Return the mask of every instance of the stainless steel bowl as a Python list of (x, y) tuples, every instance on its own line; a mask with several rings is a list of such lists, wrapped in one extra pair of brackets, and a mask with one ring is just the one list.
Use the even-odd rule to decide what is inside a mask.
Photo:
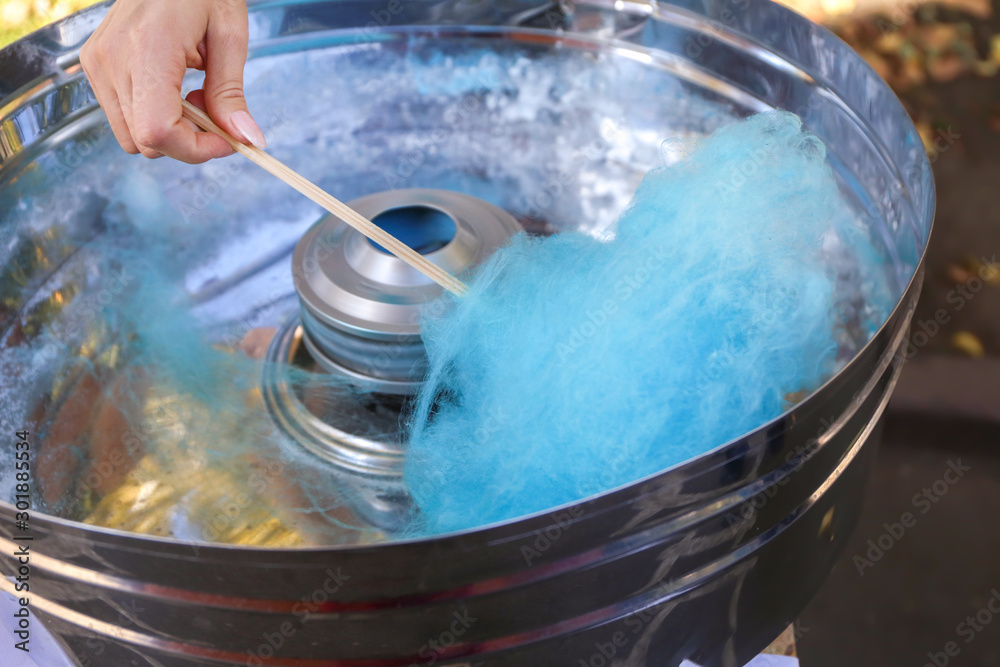
[[(824, 580), (856, 521), (882, 412), (898, 375), (901, 346), (917, 299), (934, 204), (933, 183), (921, 142), (898, 100), (861, 58), (828, 32), (779, 6), (755, 0), (546, 3), (466, 0), (393, 2), (252, 2), (248, 95), (277, 155), (344, 199), (395, 188), (444, 187), (474, 195), (509, 212), (529, 231), (581, 230), (602, 235), (668, 136), (697, 136), (754, 111), (778, 107), (796, 112), (827, 145), (834, 173), (887, 260), (886, 282), (899, 304), (875, 336), (842, 343), (845, 367), (828, 383), (772, 423), (684, 464), (567, 507), (460, 534), (390, 541), (376, 529), (344, 543), (303, 523), (248, 538), (246, 521), (281, 522), (267, 507), (238, 508), (242, 529), (185, 540), (179, 528), (166, 537), (87, 524), (81, 508), (116, 492), (100, 465), (118, 449), (61, 450), (40, 434), (33, 460), (48, 473), (33, 480), (36, 507), (31, 516), (31, 607), (83, 665), (488, 665), (492, 666), (675, 665), (686, 659), (703, 666), (738, 666), (760, 651), (799, 613)], [(166, 221), (149, 208), (150, 229), (177, 244), (179, 271), (198, 318), (221, 338), (283, 323), (297, 304), (289, 269), (293, 247), (320, 212), (269, 177), (234, 159), (198, 167), (128, 158), (118, 150), (78, 66), (78, 49), (107, 7), (99, 7), (63, 20), (0, 52), (0, 292), (3, 426), (8, 437), (55, 414), (68, 438), (93, 427), (93, 395), (116, 391), (71, 373), (77, 362), (104, 369), (109, 383), (126, 352), (90, 325), (128, 281), (128, 266), (115, 277), (93, 255), (94, 242), (122, 232), (115, 205), (149, 183), (179, 215)], [(17, 530), (9, 458), (4, 456), (0, 532), (4, 589), (12, 593)], [(92, 313), (58, 339), (47, 337), (51, 324)], [(324, 470), (316, 456), (314, 467), (276, 472), (276, 483)], [(218, 239), (210, 252), (195, 252), (207, 229)], [(131, 202), (133, 218), (148, 201), (142, 196)]]

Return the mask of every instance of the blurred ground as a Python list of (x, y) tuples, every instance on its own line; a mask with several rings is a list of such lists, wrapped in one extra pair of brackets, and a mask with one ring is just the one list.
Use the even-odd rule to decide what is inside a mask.
[[(822, 590), (800, 618), (799, 651), (802, 667), (997, 667), (1000, 663), (1000, 618), (988, 610), (989, 598), (1000, 597), (1000, 531), (996, 529), (1000, 503), (1000, 456), (998, 452), (998, 423), (890, 413), (862, 519), (836, 568)], [(968, 469), (955, 485), (938, 484), (939, 496), (933, 490), (950, 469), (949, 462)], [(901, 518), (906, 511), (913, 515), (912, 527), (900, 530)], [(937, 500), (915, 499), (926, 487)], [(955, 643), (956, 656), (942, 655), (950, 641)]]
[[(885, 419), (885, 434), (860, 524), (831, 578), (801, 618), (799, 650), (803, 667), (1000, 667), (1000, 619), (988, 607), (1000, 608), (1000, 444), (1000, 164), (1000, 1), (974, 0), (919, 4), (910, 0), (782, 0), (811, 17), (827, 23), (865, 57), (894, 88), (916, 122), (933, 162), (938, 198), (935, 227), (929, 248), (924, 290), (911, 333), (913, 357), (906, 366)], [(933, 504), (917, 496), (941, 480), (953, 462), (971, 468)], [(906, 511), (914, 515), (916, 524), (900, 533), (899, 520)]]
[[(932, 3), (915, 0), (782, 0), (783, 4), (829, 26), (860, 52), (897, 92), (915, 120), (933, 162), (938, 192), (938, 208), (921, 303), (914, 321), (913, 354), (885, 418), (885, 436), (862, 521), (837, 569), (801, 620), (800, 649), (803, 667), (1000, 666), (1000, 623), (987, 608), (992, 595), (1000, 597), (1000, 437), (1000, 229), (1000, 0), (948, 0)], [(0, 0), (0, 45), (92, 2), (85, 0)], [(971, 469), (924, 513), (913, 497), (943, 478), (950, 464), (959, 461)], [(915, 514), (917, 523), (898, 538), (889, 533), (905, 511)], [(943, 652), (954, 641), (951, 657)]]

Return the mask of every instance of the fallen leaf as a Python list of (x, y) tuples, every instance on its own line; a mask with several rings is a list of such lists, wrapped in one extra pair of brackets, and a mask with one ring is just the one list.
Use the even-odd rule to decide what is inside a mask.
[(975, 74), (984, 78), (990, 78), (996, 75), (1000, 70), (1000, 66), (996, 63), (988, 61), (977, 61), (972, 68)]
[(977, 276), (987, 284), (992, 285), (1000, 285), (1000, 264), (988, 261), (984, 263), (981, 259), (974, 257), (969, 257), (963, 262), (965, 270), (969, 273), (970, 277)]
[(890, 55), (897, 53), (905, 41), (903, 35), (898, 31), (886, 32), (876, 39), (874, 46), (879, 52)]
[(888, 61), (876, 52), (868, 49), (859, 49), (858, 52), (864, 59), (875, 71), (882, 79), (889, 80), (892, 75), (892, 68)]
[(947, 269), (947, 276), (949, 281), (956, 285), (966, 284), (973, 276), (973, 273), (961, 266), (950, 264)]
[(922, 141), (928, 155), (933, 156), (937, 152), (934, 146), (934, 139), (935, 137), (931, 125), (925, 121), (915, 121), (914, 125)]
[(967, 67), (960, 57), (953, 54), (949, 54), (942, 57), (938, 57), (929, 59), (927, 65), (928, 72), (935, 81), (942, 82), (947, 82), (953, 80), (966, 71)]
[(979, 358), (983, 357), (985, 353), (984, 348), (982, 343), (976, 335), (967, 331), (962, 331), (953, 335), (951, 341), (952, 347), (956, 350), (974, 358)]
[(922, 27), (920, 33), (920, 40), (927, 50), (934, 52), (943, 52), (948, 50), (959, 38), (957, 26), (953, 24), (935, 24)]
[(992, 7), (991, 0), (936, 0), (935, 4), (941, 6), (959, 10), (981, 19), (985, 19), (992, 16)]

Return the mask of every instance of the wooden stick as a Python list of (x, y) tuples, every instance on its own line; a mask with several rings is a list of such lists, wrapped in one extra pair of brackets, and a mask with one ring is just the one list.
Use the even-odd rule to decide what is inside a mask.
[(206, 113), (186, 100), (182, 100), (184, 116), (206, 131), (213, 132), (227, 141), (231, 147), (268, 172), (283, 181), (381, 246), (444, 288), (461, 297), (468, 292), (465, 284), (399, 240), (259, 148), (238, 141), (212, 121)]

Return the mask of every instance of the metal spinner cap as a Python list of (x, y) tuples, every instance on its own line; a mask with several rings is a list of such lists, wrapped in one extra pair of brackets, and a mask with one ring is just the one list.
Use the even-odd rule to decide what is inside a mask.
[[(424, 368), (424, 352), (419, 330), (420, 307), (442, 295), (441, 287), (331, 214), (312, 227), (297, 244), (293, 257), (294, 284), (300, 299), (305, 346), (324, 369), (346, 375), (386, 393), (410, 394), (417, 387)], [(522, 228), (510, 214), (489, 203), (461, 193), (431, 189), (403, 189), (371, 194), (348, 203), (351, 207), (452, 274), (460, 274), (484, 260)]]

